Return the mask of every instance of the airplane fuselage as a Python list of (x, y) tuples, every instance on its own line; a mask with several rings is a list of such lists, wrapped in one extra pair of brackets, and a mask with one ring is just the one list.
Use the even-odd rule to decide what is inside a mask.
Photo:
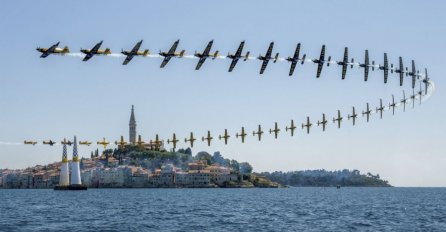
[(51, 54), (61, 55), (65, 55), (65, 54), (69, 53), (69, 49), (59, 48), (58, 47), (50, 51), (49, 50), (48, 48), (37, 48), (36, 50), (42, 53), (46, 53), (49, 52)]
[[(92, 54), (99, 55), (106, 55), (111, 54), (111, 51), (109, 50), (99, 50), (96, 52)], [(80, 51), (85, 54), (89, 54), (92, 53), (92, 50), (88, 49), (81, 49)], [(131, 52), (124, 51), (128, 54), (126, 54), (124, 55), (128, 55)], [(124, 54), (124, 52), (122, 53)]]

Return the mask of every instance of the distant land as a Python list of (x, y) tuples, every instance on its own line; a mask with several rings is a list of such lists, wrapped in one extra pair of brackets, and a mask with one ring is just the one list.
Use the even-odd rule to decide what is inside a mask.
[[(328, 171), (324, 170), (314, 170), (287, 172), (271, 172), (253, 173), (253, 167), (247, 162), (238, 162), (237, 160), (224, 158), (219, 151), (212, 154), (202, 151), (193, 156), (191, 148), (168, 151), (159, 147), (147, 147), (135, 145), (129, 145), (122, 148), (104, 150), (100, 155), (97, 149), (91, 152), (90, 158), (82, 158), (80, 162), (82, 183), (90, 188), (219, 188), (251, 188), (255, 187), (268, 188), (277, 188), (289, 186), (306, 186), (329, 187), (339, 186), (384, 187), (390, 187), (388, 182), (380, 179), (380, 175), (362, 174), (357, 170)], [(36, 166), (18, 170), (0, 169), (0, 188), (52, 188), (59, 183), (60, 162)]]

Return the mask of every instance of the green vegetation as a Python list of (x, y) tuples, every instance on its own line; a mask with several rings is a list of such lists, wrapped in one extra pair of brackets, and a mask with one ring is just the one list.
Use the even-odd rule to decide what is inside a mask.
[(370, 173), (362, 174), (357, 170), (352, 171), (345, 169), (341, 171), (328, 171), (321, 169), (323, 170), (308, 170), (304, 171), (282, 172), (271, 172), (273, 173), (265, 172), (259, 174), (264, 176), (272, 181), (277, 182), (284, 185), (293, 186), (301, 186), (308, 187), (312, 186), (317, 187), (350, 186), (363, 187), (391, 187), (388, 181), (380, 179), (380, 175), (373, 175)]

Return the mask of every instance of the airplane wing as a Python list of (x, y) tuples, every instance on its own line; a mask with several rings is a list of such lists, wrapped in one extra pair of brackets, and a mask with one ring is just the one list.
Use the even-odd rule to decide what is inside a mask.
[(173, 54), (176, 50), (177, 47), (179, 43), (179, 40), (178, 40), (176, 41), (175, 41), (171, 48), (170, 48), (168, 52), (169, 54)]
[(317, 78), (319, 78), (322, 70), (323, 64), (324, 63), (320, 62), (318, 63), (317, 74)]
[(347, 69), (348, 59), (348, 49), (349, 48), (345, 47), (343, 60), (342, 73), (342, 79), (345, 79)]
[(235, 54), (235, 57), (240, 57), (244, 46), (245, 41), (242, 41), (239, 46)]
[(141, 45), (143, 41), (142, 40), (138, 42), (131, 51), (131, 53), (137, 53), (140, 48)]
[(369, 66), (369, 59), (368, 50), (365, 50), (365, 60), (364, 65), (365, 63), (364, 72), (364, 80), (366, 81), (368, 80)]
[(134, 55), (131, 55), (131, 54), (127, 56), (123, 63), (123, 65), (126, 65), (133, 59)]
[(91, 49), (90, 53), (96, 54), (98, 51), (103, 41), (102, 41), (98, 43)]
[(292, 76), (296, 66), (297, 62), (298, 61), (292, 61), (289, 73), (289, 76)]
[(170, 61), (171, 57), (170, 56), (166, 56), (168, 57), (165, 57), (160, 67), (160, 68), (164, 68), (166, 64)]
[(267, 51), (266, 55), (265, 56), (267, 59), (271, 57), (272, 51), (274, 44), (274, 42), (271, 42)]
[(345, 79), (347, 68), (347, 63), (344, 63), (342, 67), (342, 79)]
[(86, 54), (86, 55), (83, 60), (84, 61), (88, 61), (91, 57), (92, 59), (93, 55), (91, 51), (90, 53)]
[(48, 52), (48, 50), (44, 53), (43, 52), (41, 56), (39, 57), (44, 58), (45, 58), (51, 54)]
[(319, 61), (324, 61), (325, 55), (325, 45), (322, 46), (322, 47), (320, 56)]
[(295, 51), (293, 58), (296, 59), (300, 58), (299, 57), (300, 49), (300, 43), (298, 43), (298, 44)]
[(260, 69), (260, 74), (263, 74), (268, 64), (269, 60), (267, 59), (266, 59), (262, 62), (261, 71)]
[(201, 57), (203, 58), (200, 58), (196, 66), (195, 70), (199, 70), (204, 62), (205, 62), (206, 58), (205, 57)]
[(213, 40), (211, 40), (206, 47), (203, 53), (203, 56), (208, 56), (212, 46), (213, 42)]
[(232, 72), (232, 71), (236, 65), (239, 59), (238, 58), (234, 58), (232, 61), (230, 66), (228, 72)]

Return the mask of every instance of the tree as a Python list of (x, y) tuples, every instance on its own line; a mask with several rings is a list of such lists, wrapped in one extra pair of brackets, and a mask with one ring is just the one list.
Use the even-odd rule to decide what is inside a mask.
[(253, 167), (247, 162), (241, 162), (243, 163), (239, 163), (239, 167), (240, 173), (245, 174), (247, 174), (252, 173)]

